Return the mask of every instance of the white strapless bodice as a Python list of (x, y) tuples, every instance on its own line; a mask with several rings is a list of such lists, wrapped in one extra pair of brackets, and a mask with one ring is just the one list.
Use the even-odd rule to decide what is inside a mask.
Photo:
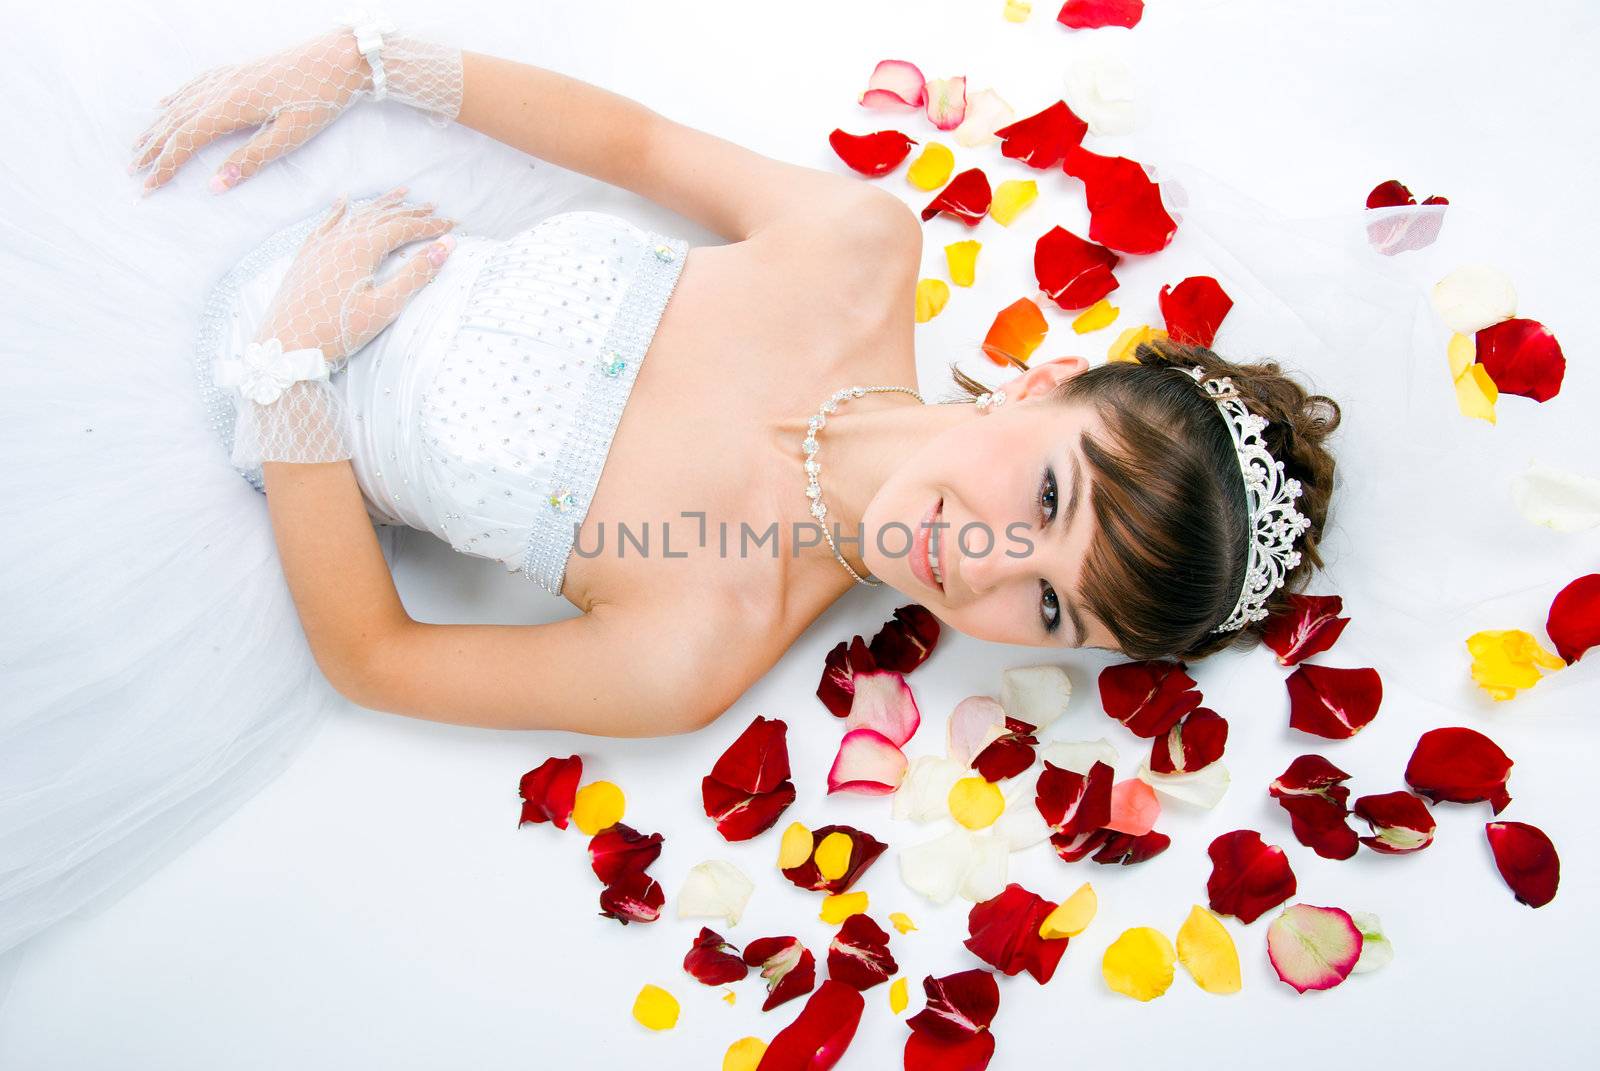
[[(506, 241), (463, 235), (438, 276), (409, 303), (397, 320), (332, 376), (347, 405), (355, 471), (373, 520), (430, 531), (459, 551), (497, 560), (559, 595), (577, 529), (586, 515), (628, 397), (688, 251), (683, 240), (652, 232), (606, 212), (559, 212)], [(208, 309), (199, 358), (247, 342), (299, 242), (299, 226), (273, 238), (225, 278)], [(259, 471), (245, 474), (259, 487)]]

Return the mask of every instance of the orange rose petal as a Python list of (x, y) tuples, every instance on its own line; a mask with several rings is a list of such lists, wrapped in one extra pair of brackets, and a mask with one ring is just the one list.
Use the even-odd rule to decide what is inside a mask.
[(1042, 343), (1048, 330), (1048, 324), (1038, 305), (1029, 298), (1024, 297), (1002, 310), (996, 317), (986, 335), (982, 348), (986, 356), (996, 364), (1006, 367), (1014, 367), (1015, 363), (1008, 356), (1024, 364)]

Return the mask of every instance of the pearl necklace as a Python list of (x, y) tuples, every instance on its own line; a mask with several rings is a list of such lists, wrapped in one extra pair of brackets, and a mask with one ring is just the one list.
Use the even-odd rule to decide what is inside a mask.
[(845, 401), (872, 393), (906, 393), (925, 405), (920, 394), (910, 388), (899, 386), (854, 386), (836, 391), (807, 422), (807, 434), (802, 443), (802, 451), (805, 458), (804, 467), (808, 480), (805, 493), (811, 502), (810, 514), (817, 521), (836, 560), (857, 583), (871, 586), (882, 584), (879, 579), (862, 577), (848, 562), (840, 552), (826, 522), (828, 510), (822, 498), (819, 480), (821, 466), (818, 457), (817, 433), (826, 425), (827, 418)]

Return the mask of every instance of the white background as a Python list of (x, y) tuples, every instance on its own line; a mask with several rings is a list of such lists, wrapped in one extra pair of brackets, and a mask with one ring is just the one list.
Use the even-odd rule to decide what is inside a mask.
[[(716, 1067), (733, 1038), (776, 1033), (800, 1004), (761, 1014), (758, 981), (746, 980), (733, 1008), (678, 967), (699, 922), (622, 927), (599, 916), (581, 834), (517, 825), (517, 778), (551, 754), (583, 753), (587, 771), (627, 790), (630, 824), (667, 836), (656, 874), (672, 899), (687, 869), (707, 857), (733, 859), (758, 883), (733, 942), (792, 932), (820, 951), (829, 939), (814, 898), (775, 873), (776, 831), (746, 845), (724, 845), (699, 810), (698, 779), (756, 713), (785, 718), (800, 799), (782, 821), (854, 823), (899, 846), (932, 833), (889, 821), (887, 800), (824, 798), (824, 778), (839, 732), (812, 695), (825, 652), (835, 641), (875, 629), (896, 600), (860, 592), (835, 607), (715, 726), (691, 737), (634, 742), (460, 729), (351, 709), (332, 721), (287, 773), (177, 861), (100, 916), (66, 923), (38, 943), (0, 1017), (0, 1066), (16, 1069)], [(1003, 979), (995, 1067), (1565, 1067), (1592, 1064), (1598, 1034), (1588, 1002), (1596, 946), (1595, 657), (1498, 710), (1467, 684), (1463, 658), (1439, 667), (1439, 706), (1390, 705), (1356, 741), (1329, 745), (1287, 730), (1280, 669), (1261, 651), (1194, 667), (1209, 704), (1230, 718), (1234, 790), (1214, 814), (1168, 809), (1172, 850), (1142, 868), (1065, 867), (1043, 845), (1013, 858), (1013, 878), (1053, 899), (1092, 879), (1102, 911), (1048, 986)], [(1393, 176), (1454, 203), (1440, 249), (1507, 269), (1532, 314), (1557, 331), (1572, 365), (1564, 402), (1595, 409), (1592, 333), (1598, 21), (1591, 2), (1156, 0), (1135, 32), (1101, 31), (1137, 69), (1148, 114), (1140, 136), (1102, 144), (1133, 155), (1155, 144), (1286, 214), (1320, 215), (1358, 206), (1374, 183)], [(552, 67), (637, 98), (672, 117), (791, 161), (842, 171), (825, 144), (829, 129), (880, 129), (853, 102), (877, 59), (913, 58), (930, 77), (966, 73), (973, 89), (992, 85), (1025, 116), (1056, 98), (1066, 67), (1090, 42), (1057, 26), (1047, 2), (1021, 27), (1000, 19), (1001, 1), (696, 3), (477, 4), (439, 20), (466, 46)], [(1391, 968), (1302, 998), (1276, 980), (1264, 956), (1265, 923), (1229, 924), (1244, 961), (1244, 992), (1229, 999), (1204, 995), (1181, 972), (1168, 995), (1147, 1007), (1105, 990), (1099, 954), (1127, 926), (1175, 929), (1204, 892), (1210, 838), (1246, 826), (1287, 848), (1305, 901), (1379, 913), (1398, 952)], [(1487, 807), (1438, 807), (1439, 842), (1418, 857), (1325, 862), (1295, 843), (1264, 787), (1298, 753), (1320, 750), (1356, 776), (1357, 793), (1394, 790), (1418, 733), (1441, 722), (1484, 728), (1516, 759), (1509, 817), (1541, 825), (1562, 849), (1562, 893), (1537, 913), (1515, 903), (1494, 870), (1481, 833)], [(226, 19), (190, 4), (170, 13), (171, 53), (108, 58), (107, 91), (153, 100), (191, 71), (321, 27), (314, 4), (279, 4)], [(403, 545), (396, 576), (412, 614), (425, 619), (530, 622), (558, 612), (500, 569), (419, 537)], [(919, 1008), (919, 979), (978, 965), (964, 949), (965, 903), (933, 908), (902, 887), (893, 850), (863, 878), (877, 919), (905, 909), (922, 929), (892, 942)], [(1000, 669), (1037, 660), (1028, 652), (949, 637), (912, 680), (926, 721), (909, 754), (941, 751), (944, 716), (961, 696), (997, 691)], [(1100, 713), (1093, 689), (1097, 658), (1062, 658), (1080, 694), (1052, 737), (1113, 739), (1131, 771), (1141, 748)], [(844, 1069), (897, 1067), (906, 1027), (888, 1012), (886, 987), (875, 989)], [(684, 1004), (676, 1030), (652, 1035), (628, 1018), (633, 994), (648, 980), (669, 987)], [(396, 159), (485, 149), (470, 135), (420, 125)], [(705, 243), (712, 237), (621, 192), (602, 203)], [(1516, 600), (1516, 617), (1473, 626), (1539, 628), (1553, 586)], [(943, 276), (942, 245), (967, 235), (944, 218), (928, 225), (926, 274)], [(1153, 317), (1155, 273), (1139, 277), (1119, 327)], [(1082, 211), (1059, 182), (1032, 211)], [(948, 354), (923, 347), (922, 381), (937, 385)], [(896, 174), (888, 182), (918, 208), (925, 200)], [(202, 165), (182, 195), (201, 196)], [(1594, 455), (1562, 460), (1593, 472)]]

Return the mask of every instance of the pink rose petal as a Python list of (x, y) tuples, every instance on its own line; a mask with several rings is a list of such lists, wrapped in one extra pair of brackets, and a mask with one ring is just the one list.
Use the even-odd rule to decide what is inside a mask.
[(872, 795), (882, 795), (894, 792), (905, 775), (908, 763), (905, 755), (894, 742), (874, 730), (862, 728), (853, 730), (845, 734), (834, 762), (828, 774), (828, 792), (849, 791)]
[(900, 673), (883, 670), (856, 673), (854, 678), (855, 690), (850, 711), (845, 723), (847, 731), (859, 728), (871, 729), (887, 738), (898, 747), (909, 741), (920, 725), (920, 714), (912, 692)]
[(926, 101), (925, 85), (926, 81), (920, 69), (910, 62), (901, 60), (884, 60), (878, 63), (868, 81), (868, 87), (858, 100), (862, 105), (874, 108), (922, 107)]
[(1130, 778), (1114, 785), (1111, 795), (1111, 812), (1109, 820), (1104, 828), (1135, 837), (1141, 837), (1152, 831), (1161, 813), (1160, 803), (1152, 787), (1137, 778)]

